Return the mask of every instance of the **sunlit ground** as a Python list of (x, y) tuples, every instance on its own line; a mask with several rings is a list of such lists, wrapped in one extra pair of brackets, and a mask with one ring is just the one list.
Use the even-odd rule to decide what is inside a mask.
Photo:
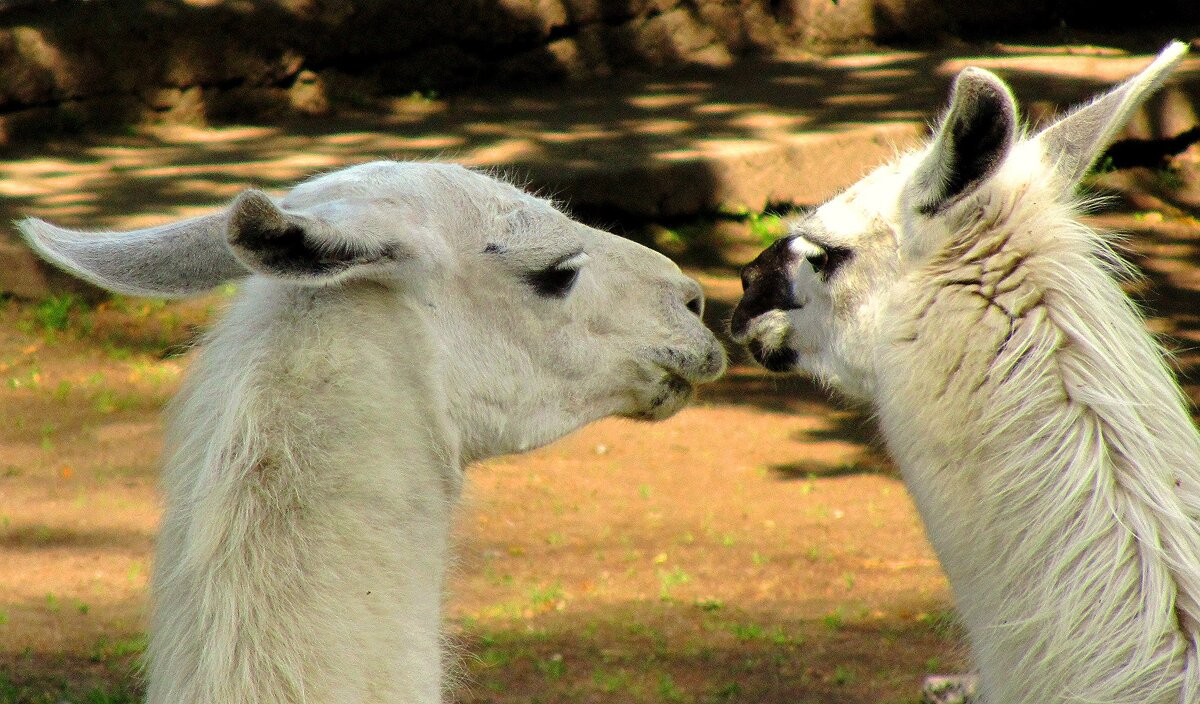
[[(759, 702), (877, 704), (914, 702), (922, 676), (966, 667), (949, 609), (949, 593), (902, 485), (877, 447), (864, 417), (830, 403), (811, 386), (740, 365), (678, 417), (657, 425), (604, 420), (542, 451), (472, 467), (456, 533), (457, 555), (446, 609), (459, 671), (451, 696), (463, 702)], [(452, 109), (439, 101), (408, 100), (383, 124), (142, 129), (129, 134), (53, 144), (0, 161), (0, 220), (35, 214), (69, 224), (129, 229), (210, 210), (248, 186), (277, 190), (314, 172), (381, 157), (454, 157), (473, 164), (506, 164), (516, 171), (606, 168), (613, 153), (670, 165), (733, 148), (743, 171), (660, 172), (699, 189), (728, 213), (744, 213), (739, 173), (780, 180), (788, 163), (759, 147), (803, 127), (829, 138), (823, 147), (850, 149), (843, 136), (872, 123), (891, 123), (904, 136), (936, 111), (955, 63), (899, 52), (888, 59), (847, 56), (812, 72), (776, 65), (770, 99), (741, 86), (690, 80), (631, 84), (618, 119), (603, 121), (587, 94), (467, 100)], [(133, 666), (144, 647), (145, 587), (159, 510), (155, 491), (161, 447), (160, 411), (187, 371), (190, 344), (233, 294), (231, 289), (181, 304), (117, 298), (96, 305), (60, 296), (33, 302), (0, 301), (0, 675), (0, 702), (123, 702), (137, 699), (142, 684)], [(1134, 259), (1150, 276), (1133, 290), (1149, 311), (1151, 328), (1165, 336), (1194, 398), (1200, 337), (1200, 227), (1188, 188), (1159, 173), (1101, 183), (1125, 198), (1094, 221), (1129, 232)], [(705, 221), (649, 227), (647, 239), (690, 262), (710, 294), (710, 322), (718, 328), (740, 292), (734, 265), (751, 257), (779, 222), (754, 215), (739, 223)], [(1068, 74), (1048, 90), (1051, 99), (1133, 70), (1125, 57), (1083, 56), (1075, 64), (1058, 57), (1043, 69)], [(827, 190), (850, 181), (895, 146), (883, 138), (853, 160), (848, 150), (815, 170)], [(1037, 61), (1007, 68), (1018, 87), (1042, 85)]]

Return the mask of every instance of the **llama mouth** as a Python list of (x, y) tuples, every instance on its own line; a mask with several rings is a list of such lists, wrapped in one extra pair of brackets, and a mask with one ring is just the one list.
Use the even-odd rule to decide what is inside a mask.
[(797, 351), (788, 347), (767, 348), (759, 339), (751, 339), (747, 346), (753, 357), (765, 368), (770, 371), (780, 373), (792, 371), (796, 366), (799, 356)]
[(695, 394), (695, 385), (679, 373), (663, 368), (665, 375), (658, 385), (656, 392), (643, 407), (635, 411), (622, 415), (633, 420), (656, 421), (665, 419), (673, 415), (683, 408), (691, 401)]

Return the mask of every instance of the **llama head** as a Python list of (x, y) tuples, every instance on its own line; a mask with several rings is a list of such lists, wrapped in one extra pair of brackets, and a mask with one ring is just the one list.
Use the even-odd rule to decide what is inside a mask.
[(881, 339), (881, 314), (896, 290), (951, 247), (970, 247), (968, 239), (1024, 203), (1047, 209), (1072, 207), (1075, 187), (1137, 107), (1161, 83), (1187, 52), (1186, 44), (1172, 43), (1146, 70), (1050, 125), (1037, 135), (1027, 137), (1019, 127), (1015, 102), (1006, 84), (988, 71), (967, 67), (955, 80), (950, 107), (928, 145), (870, 173), (852, 187), (793, 224), (788, 235), (775, 242), (742, 270), (744, 295), (734, 312), (730, 326), (735, 340), (747, 344), (754, 357), (771, 371), (802, 371), (851, 396), (871, 399), (877, 380), (875, 362)]
[[(649, 419), (668, 417), (688, 403), (695, 384), (715, 379), (724, 369), (724, 351), (699, 318), (704, 303), (700, 287), (664, 256), (622, 238), (575, 222), (545, 201), (478, 172), (447, 164), (374, 162), (327, 174), (300, 184), (279, 201), (250, 189), (217, 213), (154, 228), (124, 233), (87, 233), (65, 230), (31, 218), (19, 224), (28, 242), (49, 261), (104, 288), (128, 294), (168, 297), (199, 293), (226, 281), (251, 277), (240, 296), (269, 296), (301, 290), (329, 297), (351, 287), (390, 302), (389, 312), (371, 325), (419, 336), (419, 358), (403, 361), (429, 370), (431, 387), (441, 389), (469, 459), (525, 449), (551, 441), (589, 421), (612, 414)], [(376, 330), (363, 329), (361, 339), (339, 341), (348, 348), (370, 341)]]

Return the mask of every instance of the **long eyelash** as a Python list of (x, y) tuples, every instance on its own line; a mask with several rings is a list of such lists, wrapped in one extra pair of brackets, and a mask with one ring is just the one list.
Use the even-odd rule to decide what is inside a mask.
[(850, 248), (828, 243), (805, 233), (805, 239), (821, 250), (821, 256), (822, 262), (818, 263), (809, 258), (818, 274), (826, 281), (843, 265), (849, 261), (854, 255), (854, 250)]
[(538, 294), (546, 297), (559, 298), (564, 297), (572, 288), (579, 274), (579, 268), (561, 268), (553, 266), (542, 270), (525, 274), (524, 279)]

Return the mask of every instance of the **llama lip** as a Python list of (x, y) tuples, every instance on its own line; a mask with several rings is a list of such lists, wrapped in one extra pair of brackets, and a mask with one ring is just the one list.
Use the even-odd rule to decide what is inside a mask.
[(798, 353), (793, 349), (786, 347), (767, 349), (759, 339), (751, 339), (748, 343), (749, 350), (754, 358), (765, 368), (773, 372), (788, 372), (794, 368), (798, 360)]
[(695, 394), (695, 385), (690, 381), (680, 374), (670, 369), (661, 368), (665, 375), (659, 383), (658, 388), (652, 398), (640, 409), (631, 413), (625, 414), (625, 417), (636, 420), (657, 421), (669, 417), (687, 405)]

